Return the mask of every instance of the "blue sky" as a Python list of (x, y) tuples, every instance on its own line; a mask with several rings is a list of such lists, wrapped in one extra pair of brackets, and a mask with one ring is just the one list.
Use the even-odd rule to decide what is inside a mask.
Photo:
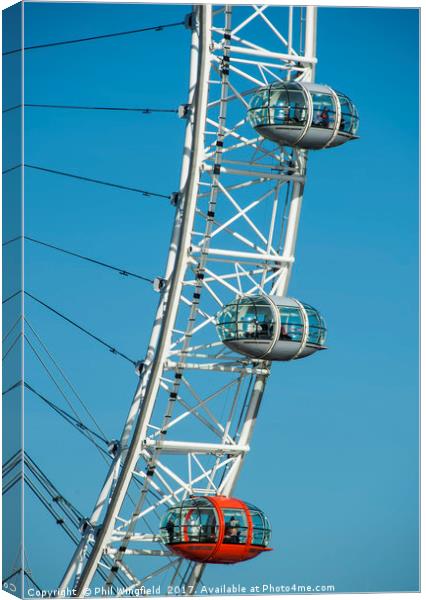
[[(309, 360), (274, 366), (247, 462), (238, 486), (237, 495), (262, 507), (272, 520), (274, 552), (235, 567), (211, 567), (204, 578), (207, 583), (256, 583), (289, 584), (333, 584), (339, 592), (374, 591), (414, 591), (418, 586), (418, 10), (320, 8), (318, 20), (318, 79), (351, 96), (360, 113), (360, 139), (337, 149), (311, 153), (291, 294), (319, 307), (327, 320), (329, 350)], [(189, 34), (183, 28), (26, 52), (25, 102), (175, 108), (186, 99)], [(177, 189), (184, 125), (175, 115), (25, 109), (25, 159), (28, 163), (168, 194)], [(148, 276), (162, 275), (173, 216), (169, 202), (26, 169), (25, 234)], [(26, 289), (85, 326), (133, 358), (144, 356), (157, 298), (149, 285), (26, 243)], [(137, 381), (129, 365), (28, 299), (25, 314), (65, 370), (110, 438), (118, 437)], [(30, 394), (26, 395), (26, 449), (71, 501), (88, 514), (105, 472), (105, 465), (89, 444)], [(25, 6), (25, 45), (32, 45), (182, 20), (189, 6), (30, 3)], [(39, 505), (27, 497), (27, 555), (36, 580), (45, 587), (55, 585), (73, 548)], [(44, 394), (63, 406), (60, 395), (32, 356), (26, 352), (27, 380)]]

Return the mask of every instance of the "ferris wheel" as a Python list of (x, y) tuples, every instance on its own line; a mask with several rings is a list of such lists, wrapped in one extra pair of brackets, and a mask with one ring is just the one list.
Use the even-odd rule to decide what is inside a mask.
[(271, 525), (261, 509), (238, 498), (238, 479), (250, 447), (259, 410), (273, 364), (303, 358), (325, 349), (326, 325), (318, 309), (288, 295), (295, 253), (307, 168), (308, 151), (335, 147), (357, 138), (358, 114), (349, 97), (324, 84), (315, 84), (316, 48), (316, 7), (288, 8), (285, 23), (274, 6), (254, 5), (249, 7), (197, 5), (185, 21), (191, 33), (188, 99), (178, 110), (186, 125), (179, 189), (171, 197), (175, 215), (164, 274), (154, 281), (158, 305), (145, 358), (135, 366), (139, 380), (120, 436), (108, 447), (112, 460), (90, 516), (81, 522), (81, 536), (60, 583), (59, 590), (74, 589), (77, 597), (85, 597), (87, 589), (99, 579), (103, 590), (124, 596), (166, 577), (169, 584), (162, 594), (194, 595), (206, 568), (210, 563), (234, 564), (270, 551)]

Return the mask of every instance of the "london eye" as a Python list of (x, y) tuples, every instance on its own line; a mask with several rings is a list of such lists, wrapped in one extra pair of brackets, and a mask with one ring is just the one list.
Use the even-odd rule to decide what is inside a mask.
[[(238, 482), (250, 452), (256, 452), (255, 428), (262, 403), (268, 401), (268, 381), (272, 371), (286, 372), (302, 361), (322, 361), (327, 354), (327, 319), (315, 297), (297, 298), (291, 290), (305, 186), (309, 176), (308, 157), (342, 153), (358, 141), (360, 119), (352, 89), (335, 89), (333, 81), (317, 81), (317, 8), (220, 5), (195, 5), (181, 24), (189, 36), (188, 97), (175, 111), (184, 126), (180, 179), (175, 191), (163, 197), (174, 214), (163, 272), (147, 279), (156, 295), (155, 313), (146, 351), (136, 358), (30, 291), (24, 291), (28, 305), (53, 312), (121, 358), (137, 379), (136, 389), (130, 401), (120, 398), (127, 408), (124, 423), (116, 423), (116, 436), (105, 436), (89, 414), (60, 408), (28, 382), (23, 384), (26, 394), (33, 394), (102, 452), (104, 470), (95, 474), (101, 485), (93, 496), (91, 513), (84, 515), (69, 503), (28, 454), (23, 458), (28, 472), (26, 483), (42, 501), (46, 492), (57, 524), (67, 528), (74, 545), (54, 594), (83, 597), (97, 586), (101, 595), (127, 596), (161, 582), (163, 595), (196, 595), (206, 571), (225, 564), (229, 570), (246, 561), (266, 561), (274, 552), (274, 522), (255, 497), (240, 497)], [(44, 351), (65, 378), (36, 328), (27, 323), (27, 343), (49, 375)], [(117, 271), (123, 277), (145, 279), (133, 271), (98, 261), (27, 236), (26, 244), (41, 245)], [(6, 463), (7, 491), (12, 489), (19, 456)], [(29, 171), (50, 171), (34, 164), (25, 164)], [(57, 176), (77, 176), (51, 169)], [(69, 477), (78, 482), (79, 473), (69, 473)], [(81, 177), (93, 183), (114, 184)], [(147, 197), (151, 192), (137, 188)]]
[[(154, 568), (147, 565), (149, 574), (137, 577), (127, 559), (139, 555), (146, 561), (166, 555), (169, 560), (153, 572), (171, 569), (171, 583), (178, 577), (184, 593), (194, 593), (208, 561), (227, 561), (234, 548), (251, 542), (254, 555), (258, 553), (251, 530), (226, 544), (224, 534), (217, 534), (220, 545), (201, 560), (191, 547), (197, 546), (187, 529), (198, 530), (202, 525), (174, 523), (174, 530), (180, 530), (179, 544), (171, 536), (165, 552), (157, 535), (140, 530), (143, 517), (161, 508), (175, 509), (176, 501), (199, 496), (205, 498), (232, 497), (247, 452), (273, 360), (301, 358), (323, 344), (324, 325), (318, 313), (297, 301), (281, 300), (287, 293), (293, 264), (306, 170), (306, 151), (340, 144), (354, 138), (359, 120), (351, 100), (328, 87), (313, 85), (315, 70), (316, 8), (306, 7), (303, 52), (294, 50), (291, 36), (293, 11), (289, 12), (287, 39), (266, 16), (266, 6), (254, 9), (242, 21), (231, 7), (197, 6), (190, 15), (191, 47), (189, 97), (182, 111), (187, 121), (180, 187), (173, 198), (176, 214), (165, 273), (158, 285), (160, 297), (147, 355), (138, 366), (140, 379), (123, 431), (113, 451), (113, 460), (89, 520), (60, 586), (64, 590), (76, 576), (76, 596), (81, 595), (101, 566), (103, 555), (110, 555), (113, 564), (107, 569), (106, 586), (112, 586), (119, 572), (129, 578), (128, 590), (142, 585)], [(244, 29), (255, 20), (263, 21), (283, 44), (281, 53), (257, 46), (256, 40), (244, 38)], [(207, 410), (208, 420), (198, 411), (227, 390), (232, 390), (227, 412), (220, 422)], [(196, 406), (177, 416), (175, 407), (188, 394), (196, 396)], [(133, 476), (139, 480), (140, 488), (134, 507), (127, 502)], [(199, 394), (199, 377), (208, 374), (209, 394)], [(241, 534), (249, 521), (241, 513), (234, 530)], [(259, 222), (259, 215), (268, 212), (265, 230)], [(154, 502), (148, 495), (151, 490), (161, 494)], [(236, 306), (234, 323), (226, 316)], [(192, 461), (202, 473), (192, 475)], [(229, 305), (229, 299), (238, 296), (237, 305)], [(215, 324), (221, 328), (218, 340)], [(206, 539), (197, 541), (204, 548)], [(235, 552), (236, 562), (243, 558)], [(192, 559), (187, 567), (184, 559)]]

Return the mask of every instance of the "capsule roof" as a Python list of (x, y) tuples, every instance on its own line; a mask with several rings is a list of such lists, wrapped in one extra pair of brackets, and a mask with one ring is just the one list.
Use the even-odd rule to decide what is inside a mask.
[(248, 111), (248, 119), (251, 125), (264, 137), (283, 145), (307, 149), (318, 149), (337, 146), (356, 138), (359, 120), (356, 107), (346, 95), (335, 91), (328, 86), (312, 83), (291, 81), (275, 82), (257, 90), (251, 99)]

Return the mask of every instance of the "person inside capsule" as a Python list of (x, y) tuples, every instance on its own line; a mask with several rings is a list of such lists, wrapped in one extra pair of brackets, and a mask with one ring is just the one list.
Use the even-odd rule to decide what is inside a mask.
[(172, 519), (169, 519), (166, 524), (165, 527), (168, 537), (168, 543), (173, 543), (174, 541), (174, 531), (175, 527), (174, 523)]
[(239, 543), (240, 533), (240, 525), (238, 519), (233, 515), (226, 525), (225, 535), (225, 539), (226, 537), (230, 543)]
[(270, 339), (273, 331), (273, 320), (271, 319), (270, 310), (268, 305), (262, 306), (254, 306), (251, 300), (246, 302), (242, 300), (238, 311), (240, 323), (238, 324), (244, 338)]
[(195, 514), (192, 514), (189, 519), (187, 527), (187, 532), (189, 541), (198, 541), (200, 537), (201, 530), (199, 521)]
[(245, 544), (247, 540), (247, 536), (248, 524), (244, 512), (234, 509), (232, 510), (224, 510), (225, 525), (224, 538), (223, 542), (226, 544)]

